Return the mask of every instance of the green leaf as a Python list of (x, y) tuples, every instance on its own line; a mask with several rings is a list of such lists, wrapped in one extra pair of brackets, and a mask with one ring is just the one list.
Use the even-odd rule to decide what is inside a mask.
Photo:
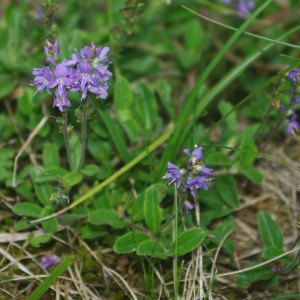
[(159, 206), (160, 200), (160, 196), (159, 191), (156, 186), (150, 186), (146, 191), (145, 195), (144, 210), (145, 221), (147, 225), (151, 232), (155, 232), (160, 229), (160, 227), (162, 219), (162, 210)]
[(205, 161), (205, 165), (213, 166), (220, 165), (228, 165), (229, 163), (229, 161), (227, 157), (224, 153), (220, 152), (213, 152), (208, 155)]
[(33, 185), (37, 196), (40, 202), (45, 206), (49, 204), (49, 200), (52, 192), (51, 186), (47, 183), (40, 183), (42, 184), (36, 183), (34, 181)]
[(200, 202), (213, 209), (218, 210), (222, 208), (224, 204), (223, 203), (222, 199), (219, 194), (217, 190), (213, 188), (207, 189), (209, 190), (200, 189), (197, 194), (198, 194), (198, 198)]
[(273, 220), (268, 212), (263, 211), (259, 211), (257, 215), (259, 230), (261, 238), (266, 248), (277, 248), (282, 249), (283, 247), (283, 234), (277, 223)]
[(218, 209), (218, 210), (210, 208), (203, 208), (205, 209), (201, 209), (200, 216), (200, 223), (201, 227), (207, 227), (207, 225), (209, 225), (213, 219), (216, 219), (227, 215), (231, 213), (231, 209), (229, 208)]
[(4, 98), (13, 92), (14, 88), (16, 87), (17, 81), (16, 79), (11, 77), (12, 76), (1, 74), (0, 77), (0, 83), (1, 81), (0, 88), (0, 99)]
[(86, 207), (83, 207), (79, 208), (69, 214), (64, 214), (60, 220), (60, 222), (64, 224), (68, 223), (72, 223), (73, 222), (87, 217), (89, 213), (89, 209)]
[(65, 175), (69, 173), (65, 170), (65, 169), (57, 167), (52, 167), (40, 173), (34, 174), (32, 174), (32, 179), (37, 183), (42, 183), (54, 180), (58, 180)]
[[(240, 152), (240, 167), (243, 168), (244, 168), (253, 163), (256, 157), (256, 154), (251, 153), (247, 152)], [(244, 150), (252, 151), (256, 153), (257, 152), (257, 148), (252, 138), (245, 138), (242, 143), (241, 147), (240, 148)]]
[(149, 236), (143, 233), (139, 232), (135, 232), (133, 236), (133, 233), (131, 232), (124, 235), (117, 239), (115, 243), (113, 248), (114, 252), (118, 253), (119, 254), (126, 253), (130, 253), (135, 251), (140, 243), (146, 240), (149, 240)]
[[(189, 252), (190, 252), (199, 246), (203, 240), (206, 234), (205, 231), (201, 228), (192, 228), (183, 232), (178, 236), (177, 241), (178, 245), (177, 250), (177, 255), (184, 255)], [(175, 243), (174, 241), (170, 249), (167, 254), (169, 256), (174, 256), (175, 254)]]
[[(224, 123), (226, 126), (227, 131), (230, 135), (234, 133), (235, 133), (237, 120), (236, 112), (234, 112), (226, 118), (224, 122)], [(233, 107), (231, 103), (222, 100), (218, 102), (218, 106), (220, 113), (221, 111), (222, 116), (225, 116)]]
[(132, 94), (129, 82), (128, 81), (125, 77), (119, 76), (116, 81), (114, 85), (114, 105), (116, 112), (118, 112), (129, 108), (132, 102)]
[[(261, 255), (263, 259), (269, 260), (274, 258), (284, 253), (283, 249), (271, 247), (272, 248), (268, 248), (264, 249)], [(279, 260), (279, 261), (283, 259), (282, 258), (280, 259)]]
[(30, 219), (24, 218), (22, 220), (18, 221), (15, 227), (15, 230), (18, 231), (24, 230), (32, 227), (36, 225), (34, 224), (30, 224), (27, 222), (31, 220)]
[(126, 227), (126, 222), (115, 213), (114, 211), (106, 209), (98, 209), (90, 214), (88, 218), (88, 221), (93, 224), (96, 225), (108, 224), (114, 228), (118, 229)]
[(36, 300), (41, 299), (41, 298), (47, 291), (51, 285), (53, 283), (57, 280), (59, 276), (60, 276), (67, 270), (71, 263), (72, 258), (71, 256), (67, 256), (50, 274), (46, 277), (45, 281), (38, 286), (31, 294), (27, 299), (28, 300)]
[(32, 201), (34, 201), (34, 197), (35, 198), (32, 191), (32, 187), (31, 183), (27, 182), (21, 184), (16, 187), (16, 192), (21, 195), (27, 200)]
[(6, 179), (7, 175), (7, 173), (5, 169), (1, 167), (0, 168), (0, 181), (4, 181)]
[(64, 176), (63, 177), (63, 182), (66, 182), (70, 185), (68, 186), (73, 186), (77, 184), (82, 181), (83, 176), (80, 173), (76, 172), (71, 172), (69, 173)]
[(157, 89), (160, 99), (162, 102), (165, 108), (168, 112), (171, 117), (172, 121), (173, 120), (175, 115), (175, 111), (173, 107), (172, 109), (171, 102), (171, 87), (167, 82), (163, 80), (159, 80), (157, 84)]
[(261, 184), (263, 182), (264, 178), (263, 174), (261, 172), (254, 168), (245, 168), (247, 169), (242, 169), (241, 172), (243, 174), (249, 179), (253, 182), (257, 184)]
[(144, 220), (144, 210), (145, 194), (147, 193), (143, 192), (141, 193), (140, 193), (138, 197), (134, 202), (132, 207), (132, 211), (131, 212), (133, 217), (133, 221), (136, 222), (143, 220)]
[(39, 235), (41, 236), (37, 236), (33, 238), (32, 238), (31, 242), (32, 246), (36, 247), (36, 248), (40, 247), (40, 243), (48, 243), (46, 242), (50, 241), (51, 237), (50, 235)]
[(88, 137), (88, 148), (89, 152), (93, 155), (96, 160), (103, 163), (105, 161), (109, 160), (109, 158), (111, 154), (112, 151), (111, 146), (107, 141), (101, 139), (95, 135), (94, 134), (90, 134)]
[(137, 142), (139, 135), (140, 130), (138, 124), (135, 119), (133, 114), (131, 110), (127, 109), (125, 110), (123, 110), (118, 113), (118, 119), (128, 136), (131, 141), (133, 142)]
[(33, 90), (29, 88), (25, 88), (23, 91), (23, 93), (18, 99), (18, 107), (19, 109), (23, 114), (28, 116), (29, 115), (32, 113), (33, 105), (32, 106), (33, 100)]
[(221, 197), (225, 203), (232, 207), (239, 207), (240, 203), (237, 193), (236, 188), (236, 184), (234, 178), (230, 175), (225, 174), (216, 177), (216, 186), (219, 193)]
[(124, 162), (127, 163), (130, 161), (130, 156), (127, 150), (125, 139), (123, 133), (116, 122), (113, 120), (108, 110), (105, 106), (103, 102), (98, 100), (98, 99), (93, 100), (93, 102), (97, 109), (97, 110), (101, 117), (115, 144)]
[(157, 118), (157, 106), (156, 99), (153, 93), (148, 86), (148, 85), (142, 82), (139, 82), (135, 90), (134, 105), (134, 107), (136, 110), (142, 123), (146, 129), (151, 130), (155, 126)]
[(271, 279), (274, 275), (271, 271), (269, 266), (268, 265), (266, 266), (262, 266), (252, 270), (241, 273), (241, 275), (237, 278), (236, 283), (236, 285), (242, 288), (248, 288), (254, 280), (266, 280)]
[[(56, 232), (58, 225), (57, 220), (56, 218), (52, 218), (41, 222), (43, 229), (47, 231), (48, 233), (53, 234)], [(43, 218), (48, 216), (54, 213), (53, 209), (49, 206), (46, 206), (43, 210), (40, 216), (40, 218)]]
[(136, 251), (137, 255), (146, 256), (150, 256), (154, 258), (165, 259), (167, 258), (166, 252), (164, 250), (159, 244), (151, 240), (148, 240), (141, 242), (138, 246)]
[(59, 167), (59, 153), (56, 146), (52, 144), (48, 143), (49, 144), (46, 144), (43, 150), (43, 164), (46, 170), (47, 169), (54, 167)]
[(39, 206), (38, 205), (26, 202), (20, 202), (15, 205), (13, 209), (13, 212), (19, 215), (21, 215), (35, 218), (39, 218), (41, 214), (42, 210), (43, 209)]
[(98, 167), (96, 165), (92, 164), (90, 165), (85, 165), (83, 169), (81, 171), (82, 174), (90, 177), (95, 175), (98, 171)]
[[(211, 241), (218, 246), (219, 245), (226, 234), (233, 229), (234, 225), (234, 221), (232, 217), (233, 216), (230, 216), (224, 220), (221, 225), (220, 225), (211, 232), (212, 238), (210, 238)], [(223, 249), (229, 254), (233, 256), (234, 252), (234, 246), (232, 241), (228, 238), (227, 238), (223, 244)]]
[(102, 225), (99, 225), (87, 224), (84, 228), (82, 233), (81, 236), (84, 239), (93, 239), (95, 238), (104, 236), (108, 234), (108, 233), (104, 228)]

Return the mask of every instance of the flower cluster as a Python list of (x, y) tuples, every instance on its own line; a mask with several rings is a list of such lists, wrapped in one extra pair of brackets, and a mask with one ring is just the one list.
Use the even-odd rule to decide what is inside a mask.
[[(170, 185), (175, 182), (178, 189), (181, 187), (181, 183), (183, 183), (183, 194), (189, 189), (193, 197), (196, 198), (196, 189), (203, 189), (207, 190), (208, 188), (205, 182), (210, 181), (207, 175), (211, 175), (213, 170), (205, 167), (203, 163), (202, 147), (195, 145), (195, 149), (191, 154), (189, 149), (185, 149), (184, 152), (189, 158), (187, 164), (187, 168), (180, 169), (175, 165), (168, 161), (168, 170), (162, 179), (168, 179), (167, 184)], [(196, 206), (189, 202), (185, 202), (186, 212), (191, 209), (192, 209)]]
[[(290, 90), (290, 95), (291, 95), (289, 107), (294, 104), (300, 102), (300, 70), (296, 69), (292, 69), (288, 74), (287, 77), (290, 81), (292, 85), (292, 87)], [(286, 135), (293, 134), (295, 137), (295, 131), (297, 131), (300, 129), (300, 125), (297, 121), (297, 116), (295, 112), (295, 108), (292, 108), (291, 113), (292, 111), (292, 115), (286, 127)], [(284, 111), (288, 109), (288, 108), (281, 104), (280, 105), (280, 109)]]
[[(248, 18), (250, 15), (250, 10), (252, 10), (255, 8), (255, 4), (254, 0), (238, 0), (236, 4), (236, 8), (238, 15), (238, 17), (243, 18)], [(231, 2), (231, 0), (219, 0), (219, 2), (222, 2), (226, 4), (230, 4)]]
[(50, 197), (50, 202), (55, 202), (56, 204), (60, 204), (65, 203), (66, 200), (69, 204), (69, 197), (67, 196), (68, 192), (68, 189), (63, 187), (63, 189), (60, 187), (58, 187), (56, 192), (53, 192)]
[(109, 87), (108, 80), (113, 74), (107, 69), (110, 62), (107, 58), (108, 47), (101, 48), (101, 47), (96, 48), (95, 44), (92, 41), (91, 46), (84, 46), (78, 53), (77, 49), (74, 49), (75, 53), (71, 54), (71, 60), (64, 59), (62, 62), (58, 63), (59, 48), (57, 41), (53, 44), (46, 40), (46, 46), (44, 46), (44, 51), (47, 57), (45, 62), (50, 65), (43, 68), (34, 68), (32, 73), (35, 77), (31, 85), (37, 85), (37, 91), (42, 93), (45, 88), (50, 96), (51, 94), (50, 89), (55, 89), (55, 97), (53, 107), (57, 106), (62, 113), (64, 110), (64, 106), (70, 107), (71, 103), (67, 97), (69, 91), (74, 92), (79, 91), (81, 94), (81, 101), (87, 97), (87, 93), (95, 94), (97, 98), (105, 99), (107, 96), (107, 91)]

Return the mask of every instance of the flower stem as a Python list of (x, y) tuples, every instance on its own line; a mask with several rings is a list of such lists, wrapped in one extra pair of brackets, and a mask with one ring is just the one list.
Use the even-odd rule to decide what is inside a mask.
[(87, 131), (87, 127), (88, 111), (89, 103), (88, 98), (85, 103), (83, 103), (82, 111), (81, 124), (81, 154), (77, 170), (78, 172), (82, 167), (83, 165), (85, 160), (86, 146)]
[(174, 191), (175, 217), (175, 252), (174, 271), (174, 295), (175, 295), (174, 299), (177, 300), (178, 290), (178, 283), (177, 266), (177, 253), (178, 243), (177, 239), (178, 231), (178, 215), (177, 196), (177, 188), (175, 183), (174, 185)]
[(72, 171), (74, 170), (74, 166), (72, 157), (71, 153), (71, 149), (69, 141), (68, 131), (67, 124), (67, 118), (66, 111), (64, 111), (63, 110), (62, 115), (64, 122), (62, 126), (62, 130), (64, 137), (65, 145), (67, 153), (67, 156), (69, 164), (70, 170)]

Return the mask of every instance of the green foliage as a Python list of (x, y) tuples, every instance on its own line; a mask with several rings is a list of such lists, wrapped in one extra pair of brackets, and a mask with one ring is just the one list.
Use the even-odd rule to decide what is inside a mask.
[(139, 244), (136, 251), (137, 255), (146, 256), (150, 256), (154, 258), (165, 259), (167, 258), (167, 255), (163, 248), (157, 243), (151, 240), (145, 240)]
[(147, 226), (151, 231), (152, 232), (156, 232), (160, 227), (162, 219), (162, 210), (159, 206), (160, 201), (160, 197), (158, 189), (155, 185), (148, 187), (145, 193), (144, 210), (145, 221), (147, 225)]
[(120, 218), (114, 211), (106, 209), (98, 209), (95, 211), (90, 213), (89, 217), (88, 215), (88, 220), (91, 224), (96, 225), (108, 224), (114, 228), (118, 229), (123, 228), (126, 226), (124, 219)]
[(13, 212), (17, 214), (35, 218), (39, 218), (42, 212), (42, 208), (39, 206), (35, 204), (26, 202), (20, 202), (15, 205), (13, 209)]
[(237, 193), (236, 188), (236, 184), (234, 179), (231, 175), (223, 174), (225, 175), (218, 176), (216, 179), (216, 186), (219, 193), (221, 197), (225, 203), (232, 207), (239, 207), (240, 203)]
[(139, 232), (131, 232), (122, 236), (118, 239), (115, 242), (113, 250), (117, 253), (121, 254), (122, 253), (130, 253), (136, 251), (137, 248), (140, 243), (149, 239), (149, 238), (146, 234)]
[(49, 275), (44, 282), (41, 283), (31, 294), (28, 299), (29, 300), (36, 300), (41, 298), (49, 288), (53, 282), (55, 282), (58, 278), (60, 276), (65, 272), (70, 265), (71, 263), (72, 258), (71, 256), (67, 256)]
[(244, 288), (248, 288), (254, 280), (268, 280), (272, 279), (275, 275), (270, 271), (270, 268), (267, 264), (266, 266), (262, 266), (249, 271), (247, 271), (243, 273), (237, 278), (236, 283), (239, 287)]
[[(199, 228), (191, 228), (187, 230), (178, 235), (177, 242), (178, 242), (177, 255), (183, 255), (189, 252), (190, 252), (199, 246), (203, 240), (206, 234), (206, 233), (203, 229)], [(173, 242), (170, 249), (167, 254), (169, 256), (174, 256), (175, 254), (175, 242)]]
[(259, 211), (258, 215), (257, 215), (259, 230), (260, 235), (263, 242), (266, 248), (277, 248), (282, 249), (283, 247), (283, 236), (282, 232), (277, 224), (271, 217), (269, 213), (265, 211)]
[[(300, 171), (297, 167), (258, 152), (271, 135), (272, 129), (280, 127), (274, 143), (281, 142), (290, 111), (280, 125), (283, 114), (276, 106), (275, 100), (287, 107), (290, 102), (290, 82), (286, 75), (290, 69), (299, 68), (297, 58), (293, 58), (299, 46), (291, 44), (288, 38), (300, 29), (294, 2), (273, 4), (268, 0), (248, 19), (236, 19), (234, 7), (226, 7), (216, 1), (196, 1), (184, 4), (193, 6), (193, 10), (183, 8), (184, 1), (139, 1), (84, 1), (47, 1), (41, 4), (43, 15), (41, 19), (36, 18), (37, 3), (21, 0), (4, 2), (0, 25), (0, 101), (3, 105), (0, 116), (0, 193), (5, 202), (14, 199), (13, 216), (3, 220), (3, 231), (9, 232), (8, 223), (16, 224), (14, 230), (34, 231), (33, 226), (43, 228), (46, 234), (28, 238), (33, 247), (40, 247), (49, 242), (52, 236), (64, 236), (64, 231), (57, 233), (58, 224), (70, 224), (75, 234), (90, 241), (90, 246), (113, 248), (117, 254), (136, 253), (142, 263), (148, 255), (151, 269), (155, 259), (163, 259), (161, 265), (162, 275), (169, 279), (172, 257), (176, 254), (172, 227), (175, 219), (171, 187), (161, 184), (168, 161), (182, 167), (187, 162), (182, 150), (196, 144), (204, 148), (204, 166), (214, 169), (212, 182), (207, 182), (208, 190), (198, 190), (196, 199), (179, 190), (178, 235), (178, 255), (184, 255), (204, 245), (204, 269), (208, 266), (217, 248), (228, 233), (235, 232), (233, 210), (241, 206), (239, 196), (255, 187), (255, 195), (261, 190), (256, 185), (263, 183), (264, 177), (258, 168), (261, 160), (255, 160), (259, 155)], [(54, 94), (36, 92), (36, 86), (31, 87), (32, 67), (43, 67), (45, 59), (43, 48), (45, 39), (59, 42), (61, 58), (70, 56), (74, 48), (80, 49), (94, 41), (97, 46), (109, 45), (109, 70), (115, 75), (111, 78), (107, 100), (89, 97), (86, 156), (83, 166), (79, 168), (81, 153), (82, 102), (80, 93), (67, 93), (72, 105), (66, 111), (71, 149), (75, 170), (69, 169), (62, 129), (64, 121), (57, 107), (53, 108)], [(261, 253), (262, 259), (268, 260), (285, 253), (283, 246), (283, 233), (267, 212), (260, 211), (257, 216), (259, 233), (265, 248)], [(247, 288), (256, 280), (264, 280), (268, 286), (277, 284), (277, 277), (268, 265), (242, 273), (235, 283), (242, 288)], [(51, 273), (30, 298), (35, 300), (44, 295), (49, 287), (71, 263), (69, 258), (55, 274)], [(215, 18), (235, 26), (216, 27), (201, 21), (195, 14), (204, 9)], [(15, 156), (46, 113), (49, 119), (34, 135), (15, 163)], [(291, 16), (269, 26), (257, 26), (263, 19), (270, 20), (284, 9)], [(234, 254), (234, 244), (228, 236), (221, 249), (226, 261), (231, 260)], [(192, 201), (200, 211), (200, 217), (192, 211), (185, 213), (184, 201)], [(28, 222), (48, 216), (59, 212), (57, 217), (33, 224)], [(273, 263), (292, 264), (289, 256), (284, 256)], [(131, 266), (138, 270), (136, 257), (128, 254)], [(11, 186), (15, 165), (17, 186)], [(153, 278), (153, 291), (157, 283), (150, 273)], [(254, 27), (257, 35), (250, 33)], [(63, 189), (59, 197), (58, 188)], [(200, 228), (196, 227), (200, 218)], [(61, 198), (66, 194), (68, 199)]]

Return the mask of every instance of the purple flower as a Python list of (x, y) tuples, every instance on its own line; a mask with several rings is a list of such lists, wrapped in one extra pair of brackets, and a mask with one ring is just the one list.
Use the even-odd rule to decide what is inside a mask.
[(202, 174), (207, 175), (211, 175), (213, 170), (214, 169), (207, 168), (203, 166), (202, 167), (202, 171), (201, 169)]
[(288, 135), (292, 133), (295, 137), (296, 136), (295, 131), (298, 131), (300, 127), (299, 123), (296, 121), (297, 117), (298, 116), (294, 113), (292, 116), (292, 117), (288, 123), (286, 129), (286, 135)]
[(36, 76), (31, 84), (33, 87), (33, 85), (37, 85), (37, 90), (34, 94), (34, 96), (37, 92), (38, 91), (42, 93), (45, 88), (47, 88), (47, 92), (51, 95), (50, 90), (49, 92), (50, 84), (50, 83), (53, 79), (53, 77), (50, 71), (50, 69), (48, 65), (47, 67), (46, 67), (42, 69), (34, 68), (33, 72), (33, 76), (34, 74)]
[(197, 206), (189, 202), (185, 202), (186, 214), (188, 213), (188, 209), (189, 210), (195, 209), (193, 208)]
[(188, 166), (193, 166), (191, 165), (197, 164), (195, 163), (203, 159), (204, 158), (202, 154), (202, 151), (203, 147), (198, 147), (198, 149), (196, 144), (195, 147), (196, 149), (192, 152), (192, 156), (189, 149), (185, 149), (184, 151), (185, 155), (186, 153), (190, 159), (189, 163), (188, 161)]
[[(288, 74), (288, 79), (290, 79), (294, 85), (295, 83), (296, 85), (296, 81), (300, 81), (300, 77), (299, 70), (297, 69), (292, 69)], [(292, 93), (294, 92), (292, 88)], [(291, 94), (291, 91), (290, 92)]]
[(237, 2), (236, 8), (238, 12), (238, 17), (243, 18), (248, 18), (250, 15), (249, 9), (250, 10), (254, 9), (255, 5), (255, 4), (253, 0), (241, 0)]
[(59, 52), (58, 41), (56, 40), (54, 44), (51, 43), (46, 39), (47, 46), (44, 46), (44, 51), (46, 55), (54, 53), (53, 54), (56, 58), (59, 54)]
[(280, 104), (279, 108), (281, 109), (279, 110), (285, 111), (285, 109), (286, 109), (284, 105)]
[(47, 268), (54, 264), (58, 264), (60, 263), (62, 259), (54, 255), (50, 256), (51, 255), (46, 255), (42, 257), (42, 267), (46, 269)]
[(196, 197), (195, 192), (194, 186), (195, 188), (196, 186), (196, 179), (192, 178), (188, 178), (186, 181), (186, 184), (183, 191), (185, 193), (188, 188), (190, 189), (191, 193), (194, 198)]
[(195, 183), (194, 183), (197, 189), (199, 188), (203, 189), (208, 190), (208, 187), (203, 183), (207, 181), (207, 179), (206, 175), (202, 175), (199, 173), (198, 173), (195, 178)]
[(52, 79), (48, 87), (51, 88), (58, 86), (57, 91), (59, 96), (63, 97), (66, 91), (66, 87), (71, 87), (73, 83), (73, 80), (69, 78), (69, 68), (64, 65), (63, 63), (58, 63), (60, 64), (57, 64), (54, 70), (54, 72), (55, 78)]
[(217, 1), (222, 2), (226, 4), (230, 4), (231, 2), (231, 0), (219, 0)]
[(166, 173), (162, 179), (168, 179), (170, 180), (166, 183), (169, 185), (170, 185), (174, 182), (177, 182), (177, 187), (179, 190), (181, 183), (181, 178), (182, 176), (181, 172), (178, 167), (170, 162), (168, 162), (168, 169)]
[(69, 99), (65, 96), (67, 96), (67, 92), (64, 88), (64, 91), (63, 89), (60, 95), (58, 88), (55, 92), (55, 96), (56, 96), (53, 103), (53, 109), (56, 105), (58, 107), (61, 112), (63, 112), (64, 111), (63, 106), (65, 106), (70, 107), (71, 105)]

